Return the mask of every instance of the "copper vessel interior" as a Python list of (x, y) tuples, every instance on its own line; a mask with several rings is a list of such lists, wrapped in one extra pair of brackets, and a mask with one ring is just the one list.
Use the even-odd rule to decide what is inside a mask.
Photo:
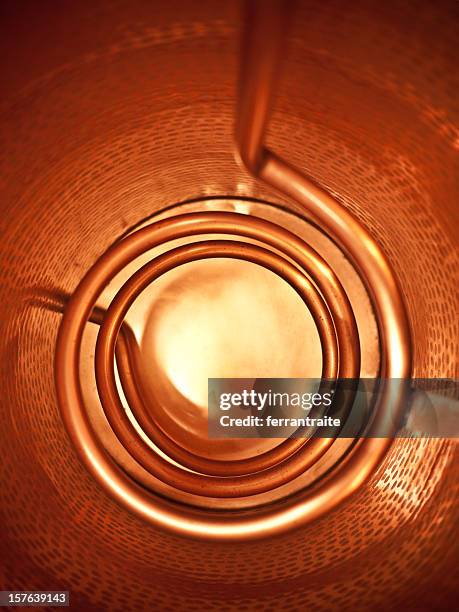
[[(335, 449), (324, 467), (311, 468), (304, 487), (340, 460), (342, 480), (329, 479), (301, 500), (309, 518), (301, 515), (295, 471), (314, 450), (302, 440), (202, 442), (206, 415), (203, 391), (210, 367), (221, 376), (311, 376), (345, 367), (395, 376), (457, 377), (457, 315), (458, 131), (457, 2), (296, 3), (290, 15), (276, 2), (243, 4), (175, 0), (165, 3), (121, 0), (115, 4), (6, 2), (2, 8), (2, 232), (3, 454), (1, 526), (5, 551), (2, 583), (10, 589), (71, 588), (75, 610), (141, 610), (147, 605), (161, 609), (387, 609), (422, 602), (423, 609), (443, 609), (457, 585), (457, 447), (453, 440), (404, 439)], [(171, 228), (177, 213), (202, 228), (189, 246), (188, 232), (174, 238), (175, 257), (220, 252), (220, 259), (191, 261), (164, 275), (133, 309), (116, 342), (114, 296), (149, 257), (101, 292), (94, 312), (87, 301), (81, 327), (82, 356), (100, 352), (98, 379), (89, 362), (75, 358), (70, 369), (56, 368), (62, 390), (56, 398), (54, 378), (55, 356), (64, 355), (65, 330), (78, 331), (71, 321), (83, 277), (108, 251), (122, 258), (120, 244), (136, 246), (157, 220)], [(159, 412), (160, 428), (141, 401), (136, 409), (156, 444), (194, 469), (208, 470), (217, 491), (207, 500), (190, 476), (170, 487), (179, 474), (173, 463), (158, 463), (168, 476), (132, 462), (97, 399), (106, 397), (110, 417), (115, 386), (136, 405), (136, 359), (160, 374), (144, 378), (145, 390), (177, 401)], [(339, 282), (328, 289), (335, 319), (317, 331), (317, 320), (288, 283), (254, 263), (224, 258), (229, 251), (269, 261), (279, 273), (278, 251), (266, 243), (270, 223), (310, 240)], [(81, 378), (87, 414), (79, 421), (67, 402), (73, 382)], [(291, 483), (268, 462), (282, 456), (290, 467)], [(303, 284), (290, 251), (287, 276)], [(77, 436), (79, 426), (100, 432), (96, 441)], [(245, 238), (238, 237), (240, 213), (248, 219)], [(253, 464), (269, 471), (265, 481), (252, 475)], [(361, 356), (349, 346), (357, 325)], [(173, 256), (144, 240), (164, 262)], [(317, 458), (330, 449), (322, 439)], [(339, 297), (342, 284), (351, 309)], [(254, 215), (262, 219), (258, 228), (249, 224)]]

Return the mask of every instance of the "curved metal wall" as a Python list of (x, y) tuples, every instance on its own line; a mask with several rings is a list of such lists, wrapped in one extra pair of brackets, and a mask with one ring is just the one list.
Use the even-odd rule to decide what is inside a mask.
[[(241, 20), (240, 4), (173, 0), (160, 3), (118, 0), (110, 3), (4, 2), (2, 8), (1, 184), (2, 236), (1, 244), (2, 443), (1, 530), (3, 554), (2, 583), (9, 589), (71, 589), (74, 610), (177, 610), (422, 609), (444, 609), (457, 590), (458, 524), (457, 484), (458, 456), (453, 440), (397, 440), (373, 478), (342, 506), (310, 525), (273, 539), (242, 543), (201, 542), (158, 531), (125, 511), (103, 493), (79, 462), (65, 432), (55, 397), (53, 360), (60, 315), (42, 306), (41, 295), (73, 292), (88, 267), (126, 230), (163, 207), (193, 198), (223, 195), (253, 197), (298, 208), (248, 175), (235, 160), (233, 138)], [(311, 2), (297, 7), (267, 143), (301, 169), (309, 172), (368, 227), (388, 256), (402, 284), (413, 334), (415, 376), (457, 376), (458, 353), (457, 286), (457, 236), (459, 184), (458, 9), (457, 2)]]

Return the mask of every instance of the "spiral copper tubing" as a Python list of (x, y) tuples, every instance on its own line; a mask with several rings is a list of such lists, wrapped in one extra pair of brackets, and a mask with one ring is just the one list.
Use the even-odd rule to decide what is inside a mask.
[[(107, 265), (112, 278), (128, 261), (150, 248), (152, 243), (151, 226), (126, 239), (107, 252), (88, 273), (71, 299), (61, 326), (56, 353), (56, 383), (62, 414), (71, 438), (88, 468), (108, 492), (126, 506), (149, 521), (183, 534), (214, 539), (247, 539), (280, 532), (312, 519), (335, 506), (357, 489), (371, 474), (391, 444), (389, 412), (396, 413), (403, 404), (403, 396), (392, 397), (390, 390), (383, 389), (374, 428), (387, 435), (362, 440), (350, 457), (335, 470), (332, 476), (317, 487), (279, 505), (240, 515), (203, 514), (191, 508), (178, 508), (165, 500), (153, 496), (136, 485), (108, 457), (90, 427), (82, 401), (78, 370), (78, 358), (83, 328), (90, 315), (98, 295), (107, 281)], [(317, 225), (335, 241), (354, 264), (366, 286), (374, 306), (381, 340), (382, 362), (382, 376), (389, 378), (409, 378), (411, 369), (410, 335), (406, 313), (398, 285), (387, 260), (377, 244), (353, 216), (322, 189), (264, 147), (264, 139), (281, 52), (285, 37), (287, 16), (283, 2), (260, 3), (250, 3), (251, 10), (257, 14), (249, 16), (249, 34), (246, 38), (238, 127), (238, 143), (241, 159), (254, 174), (301, 204), (308, 219)], [(200, 215), (206, 233), (213, 233), (219, 216), (214, 212)], [(237, 223), (230, 233), (237, 233)], [(157, 240), (157, 227), (153, 230)]]

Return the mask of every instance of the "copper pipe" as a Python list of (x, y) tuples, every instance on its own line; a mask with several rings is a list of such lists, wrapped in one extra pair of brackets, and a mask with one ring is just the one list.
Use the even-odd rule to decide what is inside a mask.
[[(112, 247), (95, 265), (85, 277), (70, 301), (61, 326), (56, 353), (56, 380), (60, 403), (68, 430), (88, 467), (107, 490), (118, 499), (149, 520), (182, 533), (209, 538), (247, 538), (258, 537), (266, 533), (284, 531), (323, 512), (324, 508), (333, 505), (352, 489), (360, 484), (360, 479), (356, 477), (356, 466), (360, 477), (365, 477), (368, 466), (365, 455), (358, 462), (353, 457), (343, 467), (336, 482), (329, 481), (313, 492), (266, 511), (257, 511), (256, 517), (246, 514), (234, 518), (206, 515), (182, 508), (178, 511), (173, 505), (138, 488), (106, 455), (98, 440), (93, 435), (85, 414), (78, 377), (78, 355), (84, 324), (101, 289), (127, 262), (165, 240), (200, 233), (214, 233), (220, 231), (230, 234), (241, 232), (241, 225), (246, 225), (246, 234), (256, 236), (261, 231), (264, 236), (271, 227), (275, 230), (275, 237), (270, 237), (271, 242), (279, 241), (284, 246), (292, 241), (291, 251), (299, 256), (301, 246), (306, 254), (310, 250), (300, 239), (279, 227), (267, 222), (242, 215), (226, 213), (201, 213), (193, 215), (184, 215), (157, 223), (138, 231)], [(349, 485), (343, 489), (341, 485), (344, 476)], [(322, 440), (320, 444), (329, 444), (329, 440)]]
[(291, 18), (292, 6), (287, 7), (285, 0), (250, 0), (245, 3), (245, 34), (242, 41), (240, 71), (239, 96), (243, 103), (239, 106), (236, 118), (236, 133), (237, 149), (243, 163), (253, 174), (257, 175), (262, 162), (263, 144), (273, 101), (273, 90), (277, 82)]

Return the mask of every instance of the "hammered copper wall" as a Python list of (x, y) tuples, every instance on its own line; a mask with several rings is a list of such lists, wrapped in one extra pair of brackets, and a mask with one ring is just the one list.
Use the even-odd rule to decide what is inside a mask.
[[(1, 194), (2, 226), (1, 256), (2, 428), (1, 538), (3, 553), (2, 584), (9, 589), (70, 589), (74, 610), (173, 610), (426, 609), (442, 609), (453, 596), (458, 581), (457, 449), (452, 441), (397, 441), (375, 478), (346, 504), (314, 524), (270, 541), (222, 544), (185, 540), (156, 530), (120, 508), (105, 495), (80, 464), (63, 429), (54, 392), (53, 355), (60, 315), (36, 306), (36, 296), (46, 290), (72, 292), (87, 269), (122, 232), (159, 208), (194, 197), (210, 195), (249, 195), (282, 203), (280, 197), (254, 181), (234, 162), (233, 137), (241, 16), (239, 3), (121, 0), (98, 2), (2, 2)], [(459, 183), (458, 2), (434, 2), (301, 2), (296, 12), (279, 93), (268, 139), (274, 150), (316, 178), (363, 221), (386, 250), (403, 285), (413, 328), (416, 376), (457, 376), (457, 235)]]

